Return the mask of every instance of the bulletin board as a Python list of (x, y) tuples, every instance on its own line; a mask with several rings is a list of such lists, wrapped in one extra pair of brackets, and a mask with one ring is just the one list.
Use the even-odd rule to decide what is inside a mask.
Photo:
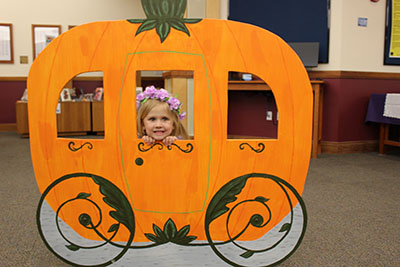
[(233, 20), (253, 24), (268, 30), (278, 35), (287, 42), (319, 42), (319, 63), (328, 63), (329, 57), (329, 20), (330, 0), (309, 0), (305, 1), (291, 0), (272, 1), (270, 0), (249, 0), (245, 1), (239, 0), (230, 0), (229, 9), (229, 20)]
[(386, 65), (400, 65), (400, 16), (395, 16), (396, 11), (398, 15), (400, 11), (400, 0), (387, 0), (386, 17), (385, 40), (384, 63)]

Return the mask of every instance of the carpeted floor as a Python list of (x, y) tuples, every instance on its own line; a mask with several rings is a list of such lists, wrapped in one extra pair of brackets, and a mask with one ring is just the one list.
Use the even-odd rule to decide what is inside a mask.
[[(279, 266), (400, 266), (400, 210), (397, 206), (400, 202), (400, 154), (397, 149), (389, 154), (381, 156), (376, 153), (333, 155), (322, 154), (316, 159), (312, 159), (303, 196), (308, 210), (308, 228), (302, 244), (292, 257)], [(0, 133), (0, 226), (0, 266), (68, 266), (52, 254), (46, 247), (40, 238), (36, 226), (36, 207), (40, 197), (34, 177), (29, 149), (29, 139), (22, 139), (15, 133)]]

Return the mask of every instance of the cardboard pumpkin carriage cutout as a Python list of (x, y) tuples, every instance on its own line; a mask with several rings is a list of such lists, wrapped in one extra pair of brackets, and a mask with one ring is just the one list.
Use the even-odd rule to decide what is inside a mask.
[[(305, 206), (300, 195), (303, 189), (308, 168), (311, 148), (312, 91), (307, 74), (300, 60), (292, 49), (276, 35), (255, 26), (231, 21), (183, 18), (186, 7), (186, 0), (143, 1), (143, 7), (148, 19), (90, 23), (73, 28), (52, 41), (33, 63), (28, 78), (31, 152), (36, 179), (42, 195), (37, 211), (37, 223), (41, 237), (49, 249), (65, 262), (80, 266), (102, 266), (122, 262), (139, 265), (159, 259), (169, 266), (183, 262), (187, 265), (210, 261), (211, 265), (225, 263), (238, 266), (268, 266), (284, 261), (296, 250), (303, 238), (307, 222)], [(194, 74), (194, 138), (190, 140), (179, 140), (167, 148), (159, 142), (148, 147), (137, 136), (136, 119), (136, 72), (140, 70), (161, 70), (191, 70)], [(227, 139), (228, 75), (229, 71), (252, 73), (266, 81), (273, 91), (279, 111), (278, 135), (276, 139)], [(63, 86), (76, 75), (93, 71), (102, 71), (104, 88), (105, 139), (87, 139), (57, 138), (56, 105)]]

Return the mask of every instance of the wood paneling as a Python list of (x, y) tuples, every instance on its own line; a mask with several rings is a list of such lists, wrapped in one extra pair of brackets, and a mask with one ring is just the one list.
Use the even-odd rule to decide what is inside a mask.
[(322, 153), (337, 154), (359, 153), (366, 152), (374, 152), (378, 150), (378, 146), (379, 144), (377, 140), (368, 140), (366, 141), (356, 141), (340, 142), (322, 141), (321, 143), (322, 149)]
[(15, 132), (17, 129), (17, 125), (14, 123), (3, 123), (5, 124), (0, 124), (0, 132)]
[(308, 72), (310, 79), (326, 79), (330, 78), (343, 79), (397, 79), (395, 80), (400, 79), (400, 73), (375, 72), (366, 72), (346, 71), (312, 71)]
[[(400, 79), (400, 73), (384, 72), (368, 72), (346, 71), (309, 71), (308, 74), (311, 79), (325, 79), (329, 78), (346, 79)], [(0, 81), (26, 81), (28, 77), (21, 76), (16, 77), (0, 77)], [(102, 77), (77, 77), (72, 80), (77, 81), (103, 81)], [(256, 81), (250, 81), (253, 82), (258, 82)], [(181, 72), (184, 74), (184, 71)]]
[(0, 77), (0, 82), (5, 81), (26, 81), (27, 79), (27, 77), (20, 76), (18, 77)]

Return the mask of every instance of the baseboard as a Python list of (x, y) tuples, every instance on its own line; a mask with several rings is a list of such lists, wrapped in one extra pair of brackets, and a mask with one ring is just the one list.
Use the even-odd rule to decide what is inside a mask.
[(354, 153), (373, 152), (377, 152), (379, 147), (379, 141), (377, 140), (366, 140), (364, 141), (354, 141), (340, 142), (322, 141), (321, 144), (322, 149), (322, 153), (335, 154), (347, 154)]
[(17, 128), (16, 123), (2, 123), (4, 124), (0, 124), (0, 132), (17, 132)]
[(310, 79), (330, 79), (328, 78), (335, 79), (373, 79), (394, 80), (399, 80), (400, 78), (400, 74), (397, 72), (366, 72), (346, 71), (310, 71), (308, 72)]

